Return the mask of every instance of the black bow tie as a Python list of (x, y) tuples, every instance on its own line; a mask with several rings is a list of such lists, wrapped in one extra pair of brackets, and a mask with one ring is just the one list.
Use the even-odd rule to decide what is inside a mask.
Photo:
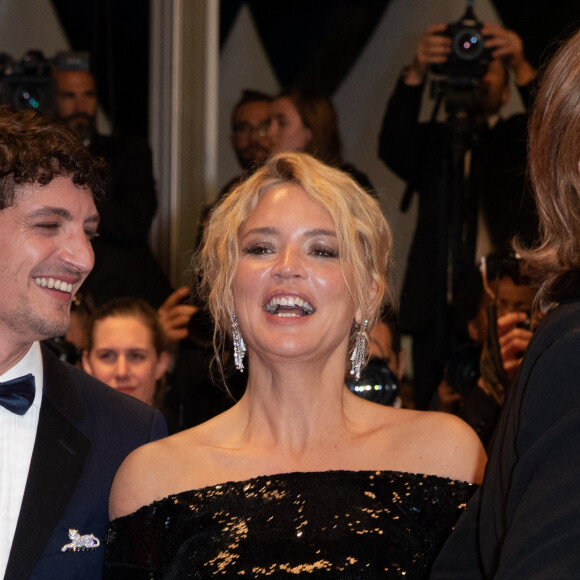
[(0, 382), (0, 405), (12, 412), (21, 416), (25, 414), (33, 403), (35, 396), (35, 380), (33, 374), (30, 374), (4, 382)]

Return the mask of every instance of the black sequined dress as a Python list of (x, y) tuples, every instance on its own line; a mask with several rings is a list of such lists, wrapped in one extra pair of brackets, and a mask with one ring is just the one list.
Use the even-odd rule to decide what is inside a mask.
[(329, 471), (261, 476), (246, 481), (226, 483), (175, 494), (110, 523), (106, 541), (105, 580), (112, 580), (176, 580), (212, 577), (291, 578), (302, 575), (314, 578), (364, 579), (377, 578), (426, 578), (434, 559), (475, 489), (475, 485), (434, 476), (387, 471)]

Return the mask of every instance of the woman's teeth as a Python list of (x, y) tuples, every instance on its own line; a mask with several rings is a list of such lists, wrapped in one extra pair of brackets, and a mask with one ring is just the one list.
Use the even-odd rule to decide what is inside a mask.
[(274, 297), (266, 304), (265, 309), (268, 313), (283, 317), (297, 317), (311, 314), (314, 312), (314, 308), (306, 301), (299, 297), (293, 296), (289, 296), (287, 297)]

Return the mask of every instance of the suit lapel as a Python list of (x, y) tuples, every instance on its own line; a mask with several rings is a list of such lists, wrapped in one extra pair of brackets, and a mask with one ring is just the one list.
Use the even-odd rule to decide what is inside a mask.
[(44, 373), (44, 389), (38, 427), (25, 492), (6, 572), (5, 580), (19, 580), (29, 577), (41, 557), (55, 527), (65, 510), (83, 469), (84, 463), (90, 447), (90, 441), (74, 426), (73, 421), (81, 416), (82, 412), (74, 387), (61, 363), (43, 349)]

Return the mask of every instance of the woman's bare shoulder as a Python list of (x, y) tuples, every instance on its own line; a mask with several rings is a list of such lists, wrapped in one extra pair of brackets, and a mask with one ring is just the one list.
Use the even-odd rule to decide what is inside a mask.
[(145, 445), (135, 450), (126, 458), (117, 471), (112, 486), (109, 501), (109, 515), (111, 519), (132, 513), (141, 507), (179, 491), (183, 491), (183, 482), (187, 481), (191, 489), (196, 488), (195, 471), (189, 469), (189, 466), (204, 464), (202, 459), (203, 447), (199, 441), (199, 436), (195, 428)]
[(402, 409), (396, 411), (395, 427), (398, 431), (398, 437), (407, 457), (415, 463), (411, 470), (476, 483), (481, 482), (486, 461), (485, 451), (478, 436), (472, 428), (461, 419), (451, 414), (437, 411), (418, 411)]

